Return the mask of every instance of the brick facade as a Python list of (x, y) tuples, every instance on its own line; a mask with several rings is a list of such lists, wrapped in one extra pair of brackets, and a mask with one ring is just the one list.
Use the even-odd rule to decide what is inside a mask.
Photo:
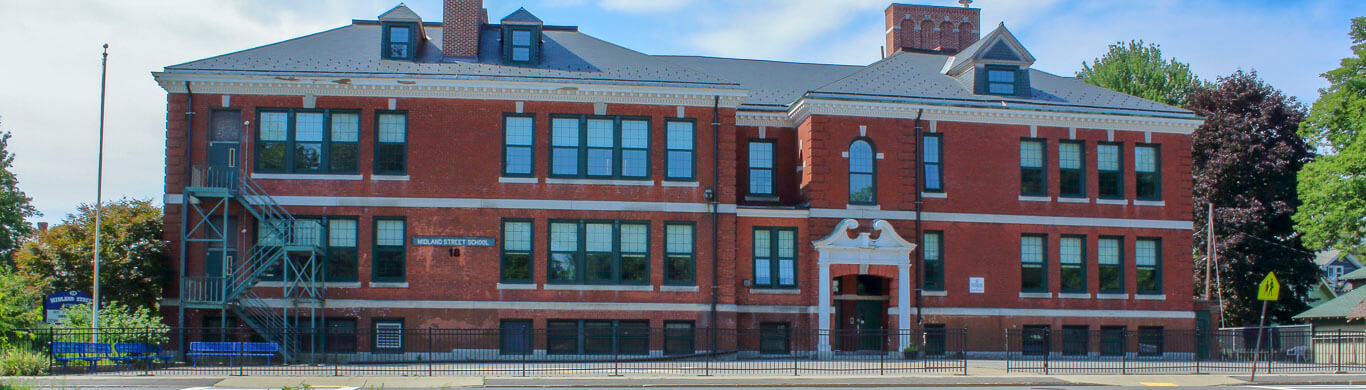
[(481, 24), (487, 22), (487, 16), (484, 9), (482, 0), (444, 0), (443, 6), (442, 39), (442, 51), (443, 57), (469, 59), (476, 58), (478, 54), (480, 29)]
[(904, 49), (927, 51), (939, 51), (954, 53), (976, 42), (980, 36), (980, 9), (972, 8), (931, 6), (894, 3), (885, 10), (886, 50), (888, 54)]

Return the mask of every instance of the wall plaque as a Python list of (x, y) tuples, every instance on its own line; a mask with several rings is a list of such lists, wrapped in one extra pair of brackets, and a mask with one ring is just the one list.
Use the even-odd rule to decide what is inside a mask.
[(459, 237), (437, 236), (413, 236), (412, 246), (461, 246), (490, 247), (495, 245), (495, 238), (491, 237)]

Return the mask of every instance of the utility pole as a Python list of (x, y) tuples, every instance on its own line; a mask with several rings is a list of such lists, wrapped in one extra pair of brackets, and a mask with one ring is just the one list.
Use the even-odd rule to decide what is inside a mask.
[(1213, 207), (1212, 201), (1208, 205), (1208, 211), (1207, 215), (1208, 219), (1207, 232), (1207, 250), (1204, 289), (1204, 295), (1203, 299), (1207, 301), (1210, 299), (1211, 281), (1211, 271), (1215, 256), (1214, 242)]
[(91, 320), (92, 332), (92, 342), (98, 342), (100, 293), (100, 237), (102, 217), (102, 173), (105, 109), (105, 92), (107, 76), (108, 43), (103, 45), (99, 117), (99, 135), (97, 159), (97, 193), (94, 248), (93, 253), (93, 267), (92, 316)]

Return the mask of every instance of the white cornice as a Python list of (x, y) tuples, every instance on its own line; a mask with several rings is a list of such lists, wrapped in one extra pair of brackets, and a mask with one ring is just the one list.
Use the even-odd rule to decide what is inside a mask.
[(787, 112), (779, 111), (737, 111), (736, 122), (736, 126), (750, 126), (757, 127), (761, 126), (774, 127), (794, 127)]
[(853, 101), (812, 98), (801, 98), (789, 109), (787, 127), (794, 127), (812, 115), (850, 116), (907, 119), (915, 119), (920, 109), (924, 110), (922, 119), (940, 121), (1083, 128), (1166, 133), (1189, 134), (1202, 123), (1202, 119), (1168, 118), (1151, 116), (1062, 112), (1004, 108), (966, 107), (890, 102)]
[(748, 93), (745, 89), (726, 88), (521, 81), (476, 80), (449, 78), (363, 77), (322, 77), (154, 72), (153, 76), (162, 88), (171, 93), (186, 93), (185, 82), (189, 82), (195, 93), (250, 95), (291, 95), (432, 98), (541, 101), (660, 105), (713, 106), (714, 96), (720, 96), (720, 107), (736, 108)]

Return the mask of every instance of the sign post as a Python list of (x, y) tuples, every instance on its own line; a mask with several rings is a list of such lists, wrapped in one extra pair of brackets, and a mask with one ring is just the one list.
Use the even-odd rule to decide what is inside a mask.
[(1263, 331), (1267, 306), (1268, 302), (1278, 300), (1279, 296), (1280, 285), (1273, 272), (1270, 272), (1259, 285), (1258, 290), (1257, 298), (1263, 302), (1257, 330), (1258, 331), (1256, 345), (1254, 352), (1254, 359), (1252, 363), (1252, 370), (1249, 381), (1254, 382), (1258, 359), (1260, 355)]

